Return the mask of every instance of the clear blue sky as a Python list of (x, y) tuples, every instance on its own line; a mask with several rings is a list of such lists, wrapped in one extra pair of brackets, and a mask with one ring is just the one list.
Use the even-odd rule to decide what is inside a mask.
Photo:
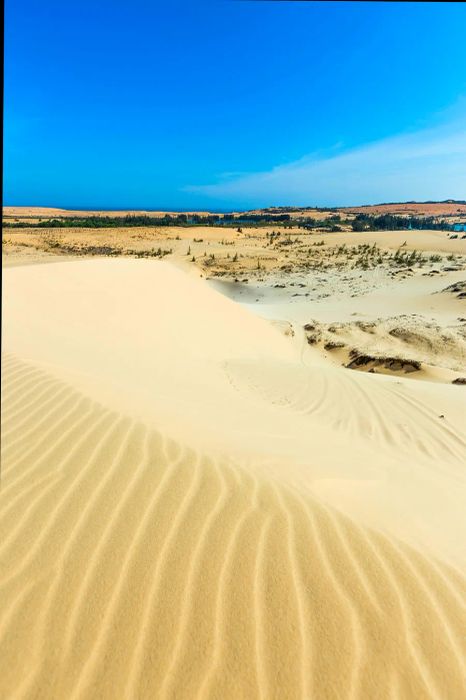
[[(253, 2), (233, 0), (131, 0), (6, 0), (4, 203), (85, 208), (225, 208), (286, 203), (329, 204), (376, 200), (430, 198), (438, 180), (438, 198), (466, 196), (464, 135), (466, 131), (466, 5), (442, 3), (367, 3)], [(385, 155), (395, 153), (401, 152), (387, 170)]]

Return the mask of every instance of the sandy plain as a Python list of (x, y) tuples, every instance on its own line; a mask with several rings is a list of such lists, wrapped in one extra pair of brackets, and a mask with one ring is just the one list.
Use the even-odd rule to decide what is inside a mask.
[(463, 698), (466, 685), (466, 484), (466, 386), (465, 240), (439, 232), (329, 233), (269, 229), (207, 229), (5, 230), (3, 292), (2, 485), (0, 504), (2, 698), (304, 698), (435, 698)]

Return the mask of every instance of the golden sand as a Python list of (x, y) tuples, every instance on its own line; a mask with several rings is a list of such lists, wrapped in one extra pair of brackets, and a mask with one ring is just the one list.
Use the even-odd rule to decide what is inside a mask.
[(320, 361), (298, 333), (292, 337), (167, 263), (130, 260), (96, 261), (11, 268), (5, 271), (2, 436), (2, 489), (0, 494), (1, 698), (143, 698), (320, 699), (463, 698), (466, 685), (466, 572), (464, 507), (466, 439), (461, 414), (465, 404), (462, 387), (363, 374)]

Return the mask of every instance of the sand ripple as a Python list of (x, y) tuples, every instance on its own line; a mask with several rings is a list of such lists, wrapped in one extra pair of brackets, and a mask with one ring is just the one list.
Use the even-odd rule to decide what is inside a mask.
[[(95, 402), (29, 364), (8, 355), (4, 363), (0, 568), (2, 670), (0, 677), (1, 698), (245, 698), (380, 698), (464, 698), (466, 683), (466, 578), (454, 569), (383, 534), (364, 527), (315, 498), (295, 491), (285, 480), (266, 478), (252, 467), (197, 453)], [(325, 388), (310, 406), (295, 393), (292, 400), (297, 411), (325, 412)], [(374, 435), (382, 443), (400, 438), (387, 430), (387, 418), (381, 415)], [(444, 444), (442, 429), (432, 431), (426, 448), (433, 457)], [(394, 413), (406, 397), (391, 397)], [(453, 460), (459, 446), (450, 440)], [(348, 423), (346, 429), (362, 429)]]

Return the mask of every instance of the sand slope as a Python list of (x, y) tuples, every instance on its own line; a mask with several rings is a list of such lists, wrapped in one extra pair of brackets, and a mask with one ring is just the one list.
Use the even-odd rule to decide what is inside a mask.
[(183, 448), (137, 422), (102, 407), (28, 364), (9, 357), (5, 362), (4, 476), (1, 500), (3, 616), (1, 626), (4, 654), (1, 685), (3, 697), (117, 697), (461, 697), (465, 679), (465, 579), (454, 570), (395, 541), (362, 527), (315, 500), (226, 460), (219, 462)]
[[(466, 579), (461, 540), (461, 507), (464, 484), (464, 436), (461, 430), (461, 388), (433, 385), (408, 390), (386, 378), (365, 376), (333, 368), (321, 371), (300, 361), (302, 348), (264, 322), (170, 267), (115, 262), (77, 263), (9, 270), (5, 288), (2, 436), (2, 489), (0, 495), (0, 633), (2, 653), (0, 696), (11, 698), (463, 698), (466, 681)], [(457, 415), (450, 421), (439, 420), (434, 410), (439, 400)], [(151, 314), (154, 293), (165, 291), (163, 310)], [(144, 285), (149, 301), (127, 318)], [(162, 416), (164, 405), (179, 415), (178, 429)], [(359, 514), (361, 493), (373, 514)], [(109, 352), (120, 332), (122, 351)], [(169, 334), (175, 323), (190, 333)], [(77, 288), (87, 299), (76, 308)], [(179, 313), (191, 301), (189, 320)], [(135, 362), (122, 362), (132, 350)], [(425, 544), (412, 546), (426, 532)], [(219, 435), (210, 441), (207, 426)], [(435, 546), (426, 546), (437, 530)]]

